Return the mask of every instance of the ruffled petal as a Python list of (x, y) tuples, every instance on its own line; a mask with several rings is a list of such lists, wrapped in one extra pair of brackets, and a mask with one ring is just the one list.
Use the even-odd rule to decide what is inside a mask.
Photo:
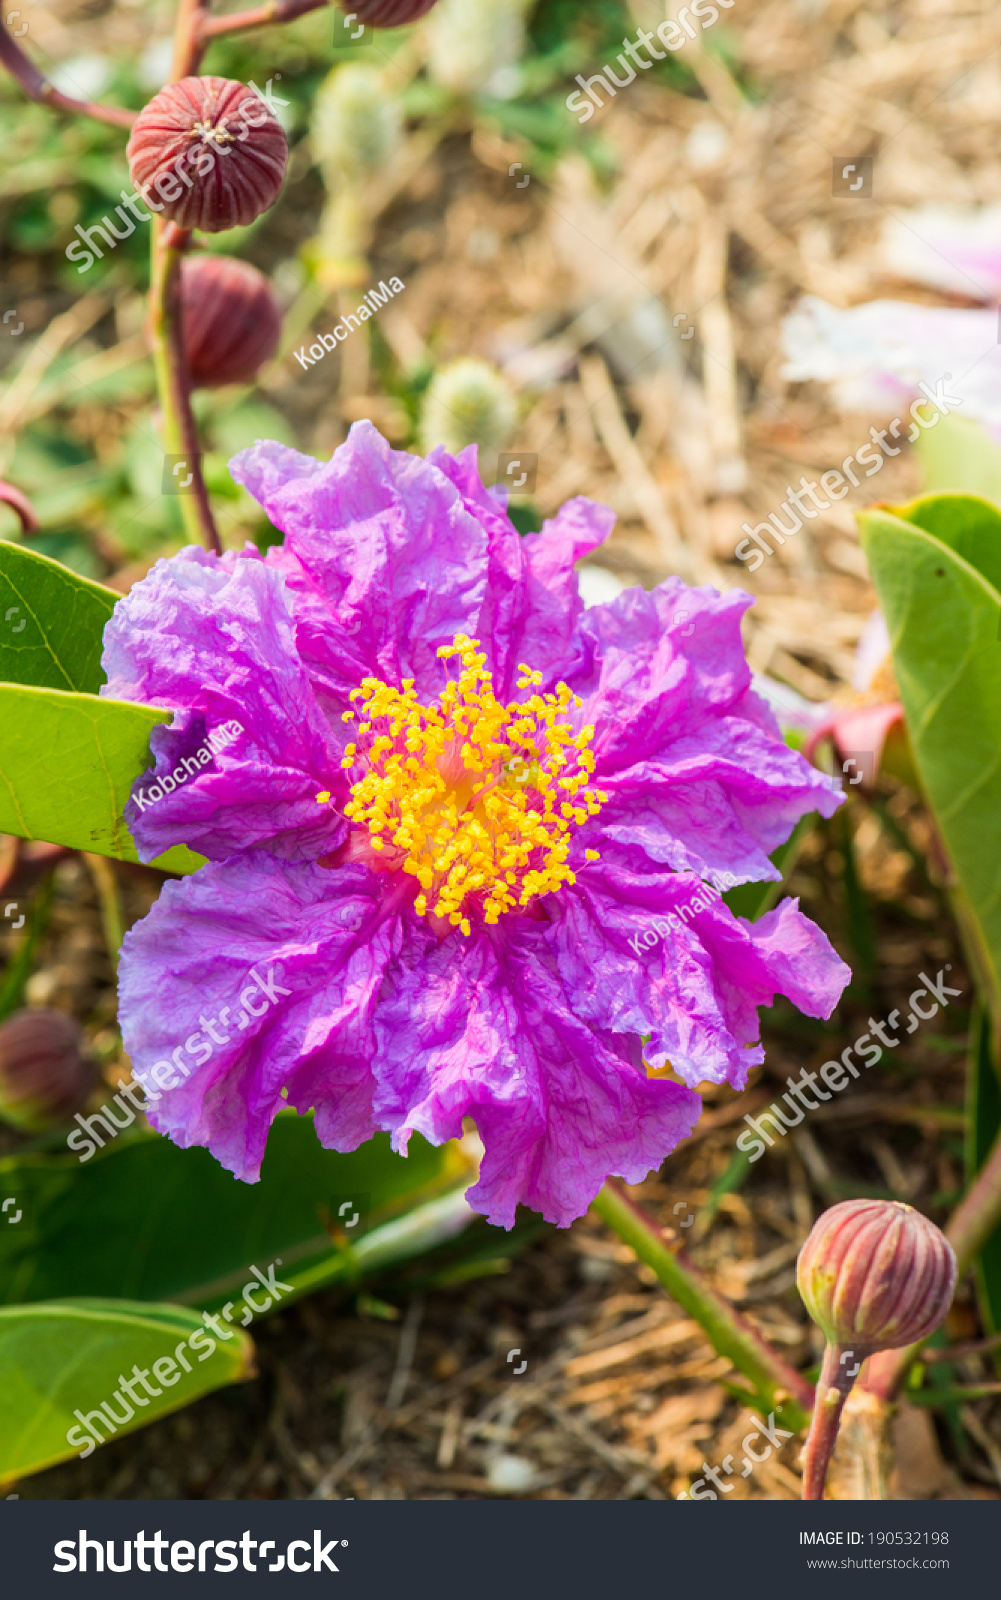
[(234, 478), (252, 492), (286, 536), (284, 546), (268, 551), (267, 564), (283, 572), (294, 594), (300, 651), (318, 687), (339, 708), (365, 675), (375, 675), (397, 686), (412, 677), (422, 700), (438, 697), (448, 675), (436, 652), (459, 632), (481, 640), (501, 699), (513, 692), (520, 660), (550, 675), (566, 658), (581, 611), (573, 563), (607, 537), (614, 515), (582, 499), (571, 502), (539, 533), (521, 540), (498, 496), (484, 488), (477, 471), (475, 446), (454, 459), (439, 447), (425, 459), (392, 450), (369, 422), (360, 422), (327, 464), (272, 443), (258, 443), (229, 464)]
[(483, 528), (446, 476), (417, 456), (393, 451), (369, 421), (355, 424), (347, 440), (325, 464), (273, 442), (258, 443), (230, 461), (231, 475), (254, 495), (286, 536), (283, 548), (269, 550), (266, 564), (283, 570), (294, 594), (300, 653), (318, 682), (340, 703), (369, 674), (399, 686), (406, 677), (413, 678), (422, 699), (436, 698), (446, 682), (446, 669), (435, 653), (459, 632), (474, 634), (487, 583), (487, 538)]
[[(677, 871), (693, 871), (720, 887), (781, 877), (768, 857), (790, 834), (801, 817), (813, 810), (830, 817), (844, 797), (832, 788), (829, 779), (781, 741), (740, 715), (725, 715), (670, 743), (656, 761), (644, 761), (600, 781), (610, 797), (589, 833), (588, 843), (614, 839), (618, 844), (643, 850), (652, 863), (668, 864)], [(753, 693), (737, 703), (739, 713), (753, 697)]]
[[(636, 587), (625, 591), (610, 603), (589, 608), (580, 619), (576, 659), (560, 674), (584, 703), (577, 720), (596, 727), (592, 748), (597, 759), (596, 775), (598, 780), (652, 757), (675, 741), (697, 735), (714, 720), (733, 710), (747, 694), (751, 679), (740, 636), (740, 620), (753, 598), (739, 589), (720, 597), (712, 588), (690, 589), (679, 579), (671, 577), (650, 593)], [(771, 718), (763, 704), (756, 715)]]
[(596, 1028), (651, 1036), (644, 1052), (652, 1067), (669, 1064), (691, 1086), (707, 1080), (744, 1088), (748, 1069), (763, 1060), (757, 1011), (781, 992), (809, 1016), (829, 1017), (851, 975), (820, 929), (798, 911), (798, 901), (788, 900), (755, 923), (734, 916), (716, 892), (691, 875), (640, 876), (605, 862), (578, 873), (576, 886), (553, 898), (548, 939), (564, 983), (581, 1017)]
[(215, 860), (264, 844), (276, 854), (316, 858), (337, 846), (345, 829), (331, 809), (318, 807), (315, 796), (323, 788), (347, 798), (339, 757), (346, 741), (343, 728), (334, 733), (320, 709), (297, 654), (290, 600), (281, 577), (259, 560), (228, 555), (220, 559), (192, 546), (162, 561), (117, 604), (105, 631), (103, 665), (109, 681), (101, 693), (120, 699), (168, 708), (176, 713), (172, 726), (156, 729), (150, 741), (156, 767), (137, 780), (125, 816), (143, 859), (150, 860), (179, 842)]
[[(123, 1039), (135, 1073), (159, 1098), (148, 1108), (151, 1124), (182, 1147), (205, 1145), (222, 1165), (245, 1181), (257, 1181), (271, 1121), (288, 1104), (304, 1114), (312, 1108), (322, 1144), (348, 1151), (373, 1135), (372, 1018), (380, 988), (402, 946), (403, 930), (396, 899), (374, 873), (357, 864), (329, 872), (311, 863), (283, 863), (260, 852), (205, 867), (187, 880), (167, 882), (150, 914), (126, 936), (119, 970)], [(432, 938), (424, 929), (411, 929), (407, 938), (421, 950)]]
[(647, 1078), (636, 1045), (585, 1025), (543, 942), (541, 922), (508, 917), (502, 935), (451, 936), (429, 953), (380, 1005), (375, 1023), (378, 1038), (376, 1115), (402, 1150), (415, 1129), (436, 1144), (461, 1133), (463, 1116), (473, 1116), (485, 1147), (479, 1182), (469, 1191), (468, 1200), (498, 1226), (511, 1227), (518, 1204), (525, 1204), (561, 1227), (583, 1214), (607, 1177), (614, 1174), (638, 1183), (692, 1130), (702, 1105), (698, 1097), (675, 1084)]

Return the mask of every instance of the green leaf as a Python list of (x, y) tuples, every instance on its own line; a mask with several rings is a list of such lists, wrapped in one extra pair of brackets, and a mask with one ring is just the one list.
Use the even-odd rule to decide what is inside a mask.
[(1001, 595), (1001, 510), (989, 501), (973, 495), (943, 495), (937, 494), (923, 497), (895, 510), (901, 519), (923, 529), (947, 545), (984, 576)]
[[(980, 984), (1001, 1016), (1001, 596), (978, 569), (938, 537), (881, 509), (861, 515), (863, 541), (889, 630), (895, 670), (917, 771), (960, 883), (955, 902), (972, 941)], [(956, 507), (957, 526), (963, 523), (967, 502)]]
[[(88, 1438), (75, 1413), (93, 1413), (107, 1401), (122, 1423), (105, 1422), (102, 1438), (133, 1431), (221, 1386), (253, 1377), (253, 1345), (239, 1329), (205, 1356), (209, 1341), (199, 1315), (179, 1308), (90, 1299), (0, 1309), (0, 1487), (83, 1451)], [(130, 1373), (136, 1364), (160, 1393), (158, 1397), (135, 1385), (147, 1404), (131, 1406), (120, 1394), (119, 1373)], [(204, 1337), (198, 1353), (182, 1352), (191, 1372), (176, 1359), (177, 1351), (200, 1328)], [(173, 1366), (160, 1368), (165, 1384), (152, 1373), (153, 1363), (167, 1359)]]
[(968, 493), (1001, 504), (1001, 448), (979, 423), (953, 415), (941, 417), (936, 426), (920, 432), (915, 449), (923, 470), (925, 491), (929, 494), (950, 493)]
[(0, 541), (0, 681), (96, 695), (106, 680), (100, 665), (104, 628), (120, 595), (75, 574), (57, 562), (24, 547)]
[[(149, 740), (152, 729), (172, 717), (169, 711), (77, 693), (0, 682), (0, 833), (41, 840), (135, 862), (139, 857), (122, 815), (132, 782), (150, 764)], [(159, 857), (154, 865), (180, 874), (196, 870), (204, 861), (181, 845)]]
[[(75, 1154), (10, 1156), (0, 1161), (0, 1196), (16, 1200), (7, 1217), (22, 1213), (17, 1225), (0, 1226), (0, 1303), (39, 1301), (84, 1294), (123, 1295), (136, 1300), (179, 1300), (211, 1307), (243, 1287), (251, 1263), (266, 1265), (281, 1256), (283, 1276), (334, 1259), (328, 1227), (337, 1224), (342, 1245), (358, 1244), (380, 1225), (435, 1193), (469, 1181), (469, 1170), (450, 1145), (437, 1149), (414, 1135), (407, 1159), (392, 1153), (388, 1135), (379, 1134), (352, 1154), (341, 1154), (321, 1148), (312, 1121), (287, 1110), (273, 1123), (258, 1185), (239, 1182), (202, 1147), (183, 1150), (150, 1131), (124, 1133), (89, 1160), (81, 1129), (75, 1129)], [(109, 1133), (91, 1118), (98, 1135), (107, 1140)]]

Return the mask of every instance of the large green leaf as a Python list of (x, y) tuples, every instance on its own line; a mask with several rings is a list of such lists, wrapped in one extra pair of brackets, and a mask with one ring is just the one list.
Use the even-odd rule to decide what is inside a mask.
[[(889, 629), (895, 669), (916, 767), (960, 882), (957, 906), (969, 925), (981, 981), (996, 1011), (1001, 997), (1001, 596), (980, 570), (940, 538), (882, 509), (862, 514), (863, 541)], [(957, 540), (986, 560), (984, 536), (969, 533), (968, 501), (956, 505)], [(941, 504), (934, 512), (942, 528), (949, 509)]]
[(322, 1149), (311, 1120), (286, 1110), (273, 1123), (259, 1184), (240, 1183), (203, 1148), (183, 1150), (152, 1132), (124, 1134), (82, 1164), (76, 1155), (21, 1155), (0, 1160), (0, 1198), (14, 1201), (0, 1221), (0, 1304), (89, 1294), (122, 1295), (135, 1300), (179, 1300), (211, 1307), (244, 1286), (251, 1262), (264, 1266), (281, 1256), (284, 1274), (332, 1257), (328, 1225), (336, 1226), (344, 1243), (356, 1243), (380, 1224), (432, 1194), (469, 1181), (470, 1172), (451, 1146), (436, 1149), (414, 1135), (407, 1159), (391, 1152), (388, 1135), (380, 1134), (349, 1155)]
[(1001, 504), (1001, 448), (979, 423), (954, 415), (939, 418), (937, 425), (921, 432), (914, 448), (923, 470), (925, 491), (930, 494), (971, 494)]
[(1001, 593), (1001, 510), (989, 501), (973, 495), (936, 495), (922, 497), (907, 505), (895, 509), (902, 520), (921, 528), (946, 544), (985, 577), (995, 590)]
[(120, 595), (73, 573), (63, 565), (24, 547), (8, 542), (0, 542), (0, 681), (97, 695), (106, 678), (100, 666), (104, 628)]
[[(177, 1307), (136, 1305), (127, 1301), (85, 1300), (0, 1309), (0, 1486), (80, 1453), (89, 1439), (75, 1413), (94, 1414), (106, 1401), (121, 1422), (96, 1424), (104, 1443), (116, 1433), (129, 1433), (219, 1387), (253, 1376), (253, 1345), (238, 1328), (212, 1351), (199, 1315)], [(120, 1395), (120, 1374), (131, 1375), (134, 1365), (145, 1373), (152, 1390), (161, 1389), (159, 1398), (132, 1380), (145, 1405), (130, 1406)], [(184, 1348), (190, 1336), (202, 1329), (198, 1353)], [(155, 1375), (153, 1364), (168, 1361)]]
[[(153, 728), (171, 718), (169, 711), (64, 690), (0, 683), (0, 832), (30, 839), (37, 839), (135, 862), (139, 857), (122, 815), (132, 782), (150, 764), (149, 739)], [(182, 845), (157, 858), (156, 865), (172, 872), (191, 872), (204, 862)]]

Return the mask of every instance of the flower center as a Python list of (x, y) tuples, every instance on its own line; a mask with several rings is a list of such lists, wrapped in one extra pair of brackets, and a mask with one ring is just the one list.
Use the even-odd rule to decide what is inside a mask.
[[(588, 786), (596, 761), (589, 747), (595, 728), (573, 731), (567, 712), (583, 704), (562, 681), (553, 693), (533, 694), (523, 702), (498, 703), (477, 641), (461, 634), (437, 652), (444, 659), (459, 658), (459, 677), (446, 685), (437, 707), (420, 705), (410, 678), (400, 691), (375, 678), (366, 678), (350, 697), (360, 702), (359, 736), (368, 743), (347, 745), (342, 765), (346, 771), (364, 769), (353, 785), (344, 815), (368, 833), (370, 848), (386, 854), (386, 867), (401, 868), (420, 882), (415, 911), (446, 919), (468, 936), (471, 930), (467, 912), (473, 908), (491, 925), (503, 914), (576, 879), (567, 863), (573, 831), (597, 813), (609, 796)], [(520, 663), (519, 689), (538, 688), (543, 675)], [(598, 860), (598, 852), (586, 849), (585, 859)]]

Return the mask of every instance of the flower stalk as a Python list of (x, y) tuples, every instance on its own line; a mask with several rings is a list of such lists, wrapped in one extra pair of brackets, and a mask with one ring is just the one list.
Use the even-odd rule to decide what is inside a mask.
[(149, 295), (149, 325), (162, 417), (162, 433), (166, 453), (184, 459), (186, 473), (191, 473), (190, 493), (179, 494), (181, 512), (187, 534), (193, 542), (203, 542), (209, 550), (221, 555), (221, 546), (201, 468), (201, 455), (196, 422), (191, 407), (191, 383), (183, 337), (180, 266), (190, 234), (158, 218), (153, 221), (151, 285)]
[(594, 1210), (655, 1274), (664, 1288), (703, 1327), (714, 1348), (750, 1380), (763, 1404), (776, 1412), (786, 1426), (803, 1430), (814, 1402), (813, 1386), (777, 1353), (747, 1319), (734, 1309), (679, 1247), (670, 1242), (671, 1229), (663, 1229), (626, 1195), (618, 1181), (609, 1179), (593, 1203)]
[(29, 99), (37, 103), (47, 104), (60, 109), (86, 115), (96, 120), (127, 129), (131, 128), (137, 114), (122, 108), (106, 106), (91, 101), (79, 100), (56, 89), (15, 42), (0, 18), (0, 62), (12, 75)]
[(844, 1405), (858, 1371), (858, 1363), (854, 1352), (837, 1343), (826, 1345), (816, 1391), (816, 1401), (803, 1456), (803, 1500), (821, 1500), (824, 1496), (824, 1488), (828, 1467), (838, 1435)]

